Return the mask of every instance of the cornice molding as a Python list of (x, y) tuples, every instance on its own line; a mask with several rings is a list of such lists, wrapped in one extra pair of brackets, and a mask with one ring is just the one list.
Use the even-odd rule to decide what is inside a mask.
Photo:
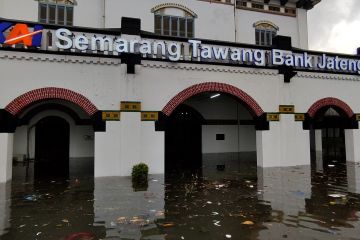
[(48, 62), (53, 62), (78, 63), (83, 64), (106, 65), (119, 65), (121, 64), (121, 60), (112, 58), (113, 59), (105, 58), (88, 57), (68, 56), (37, 54), (29, 54), (23, 53), (19, 54), (19, 53), (10, 52), (6, 53), (0, 52), (0, 59), (16, 60), (25, 61), (32, 61), (39, 62), (37, 61)]
[(273, 70), (255, 69), (247, 68), (233, 67), (223, 66), (201, 65), (195, 64), (175, 64), (159, 63), (155, 63), (147, 62), (143, 61), (142, 66), (143, 67), (148, 68), (152, 68), (175, 69), (193, 71), (215, 72), (237, 73), (251, 74), (264, 75), (270, 75), (274, 76), (278, 75), (277, 70)]

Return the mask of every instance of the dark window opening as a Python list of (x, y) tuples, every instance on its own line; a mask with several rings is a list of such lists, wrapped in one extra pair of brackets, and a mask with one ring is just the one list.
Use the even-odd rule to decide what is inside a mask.
[(155, 14), (154, 21), (154, 31), (156, 34), (168, 36), (182, 37), (186, 37), (190, 38), (194, 37), (194, 18), (190, 17), (168, 16), (168, 15)]
[(39, 22), (42, 23), (54, 24), (61, 25), (65, 25), (72, 26), (73, 24), (73, 5), (69, 5), (52, 3), (39, 3)]
[(216, 134), (216, 140), (220, 141), (225, 140), (225, 134)]

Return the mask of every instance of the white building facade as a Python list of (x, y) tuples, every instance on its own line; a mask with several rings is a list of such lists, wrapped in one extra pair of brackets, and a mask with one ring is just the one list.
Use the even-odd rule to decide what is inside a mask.
[(320, 1), (309, 0), (221, 1), (192, 0), (167, 2), (156, 0), (137, 1), (123, 0), (0, 0), (0, 63), (2, 74), (2, 85), (0, 99), (0, 183), (12, 179), (12, 163), (14, 159), (47, 159), (50, 155), (69, 158), (69, 163), (56, 163), (47, 161), (38, 169), (68, 168), (74, 165), (94, 164), (94, 177), (130, 175), (133, 164), (143, 162), (149, 165), (150, 173), (164, 173), (166, 158), (185, 152), (207, 154), (248, 152), (256, 154), (257, 166), (265, 168), (287, 166), (310, 165), (311, 150), (322, 152), (332, 141), (322, 142), (330, 133), (345, 140), (343, 149), (327, 150), (330, 154), (344, 152), (347, 161), (360, 161), (360, 133), (358, 126), (360, 108), (357, 88), (359, 84), (360, 58), (356, 55), (341, 55), (308, 51), (307, 12)]

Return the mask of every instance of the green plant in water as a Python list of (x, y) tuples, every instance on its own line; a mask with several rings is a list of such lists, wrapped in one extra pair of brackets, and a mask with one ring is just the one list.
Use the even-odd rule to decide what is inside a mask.
[(132, 179), (133, 187), (135, 190), (136, 191), (141, 191), (145, 190), (146, 192), (148, 185), (148, 173), (149, 169), (147, 165), (143, 163), (141, 163), (134, 166), (133, 165), (132, 172)]

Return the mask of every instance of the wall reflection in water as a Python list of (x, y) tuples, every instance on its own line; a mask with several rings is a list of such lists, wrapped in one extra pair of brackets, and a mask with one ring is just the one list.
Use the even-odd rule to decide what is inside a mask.
[[(6, 185), (0, 185), (0, 240), (29, 239), (61, 239), (65, 240), (84, 239), (200, 239), (309, 239), (357, 239), (360, 226), (360, 195), (355, 191), (348, 191), (359, 184), (358, 175), (360, 166), (356, 164), (349, 164), (326, 169), (317, 173), (316, 168), (304, 167), (274, 168), (265, 169), (257, 168), (254, 162), (241, 158), (237, 167), (232, 154), (228, 163), (225, 156), (207, 156), (202, 171), (187, 172), (171, 175), (150, 175), (148, 188), (141, 191), (134, 191), (130, 178), (122, 177), (99, 178), (94, 181), (91, 176), (74, 177), (67, 181), (58, 180), (27, 182), (22, 178)], [(219, 171), (216, 166), (216, 158), (221, 158), (221, 162), (226, 165), (224, 170)]]

